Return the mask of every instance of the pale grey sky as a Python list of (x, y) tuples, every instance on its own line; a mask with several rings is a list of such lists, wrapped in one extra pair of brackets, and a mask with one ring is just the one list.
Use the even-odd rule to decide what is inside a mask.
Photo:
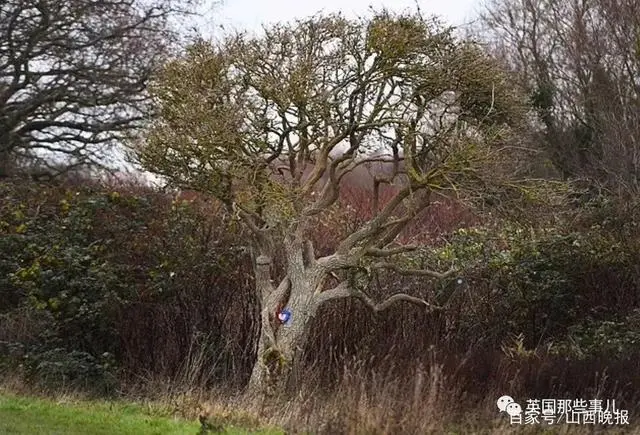
[(213, 30), (214, 34), (219, 34), (220, 29), (212, 30), (221, 25), (228, 30), (234, 29), (239, 30), (258, 31), (265, 24), (291, 20), (295, 18), (304, 18), (321, 11), (327, 13), (340, 11), (346, 16), (366, 15), (370, 6), (380, 10), (383, 6), (394, 11), (415, 10), (416, 2), (424, 15), (438, 15), (448, 24), (459, 25), (474, 17), (482, 0), (446, 0), (442, 1), (432, 0), (390, 0), (275, 0), (268, 1), (262, 0), (224, 0), (223, 4), (218, 4), (207, 11), (205, 28), (209, 31)]

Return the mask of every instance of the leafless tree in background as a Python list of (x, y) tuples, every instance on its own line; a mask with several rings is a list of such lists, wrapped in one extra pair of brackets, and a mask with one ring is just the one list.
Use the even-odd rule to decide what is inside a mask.
[(104, 165), (113, 146), (120, 143), (139, 127), (149, 113), (148, 97), (144, 91), (149, 77), (165, 59), (177, 42), (177, 34), (172, 31), (172, 20), (189, 12), (195, 4), (189, 0), (1, 0), (0, 5), (0, 177), (8, 175), (16, 163), (36, 165), (58, 171), (75, 167)]
[(555, 164), (566, 177), (586, 176), (613, 189), (631, 194), (640, 192), (638, 181), (640, 174), (640, 10), (635, 0), (491, 0), (482, 16), (483, 29), (492, 46), (521, 76), (538, 110), (545, 143)]

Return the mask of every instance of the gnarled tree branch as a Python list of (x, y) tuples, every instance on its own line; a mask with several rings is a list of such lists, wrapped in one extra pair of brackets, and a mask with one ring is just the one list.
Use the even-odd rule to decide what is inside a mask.
[(400, 246), (392, 248), (380, 249), (382, 248), (369, 248), (365, 250), (365, 255), (373, 257), (389, 257), (403, 253), (414, 251), (419, 248), (418, 246), (412, 245), (406, 245), (404, 246)]
[(448, 277), (456, 273), (458, 271), (454, 268), (451, 268), (445, 272), (439, 272), (427, 269), (410, 269), (402, 268), (396, 264), (389, 262), (380, 262), (372, 264), (371, 269), (386, 269), (391, 270), (400, 275), (409, 276), (427, 276), (439, 279), (443, 279)]
[(444, 310), (444, 307), (432, 304), (421, 298), (402, 293), (396, 293), (378, 304), (362, 291), (352, 286), (347, 282), (343, 282), (332, 289), (323, 292), (316, 296), (315, 303), (317, 307), (329, 301), (339, 299), (354, 297), (360, 300), (374, 312), (378, 312), (386, 310), (394, 304), (401, 301), (408, 302), (426, 309), (432, 311)]

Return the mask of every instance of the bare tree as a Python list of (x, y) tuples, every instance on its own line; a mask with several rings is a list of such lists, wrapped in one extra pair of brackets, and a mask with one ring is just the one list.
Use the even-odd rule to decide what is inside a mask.
[(502, 55), (520, 76), (539, 112), (547, 146), (555, 163), (567, 177), (587, 176), (610, 187), (637, 195), (640, 172), (640, 40), (640, 10), (634, 0), (494, 0), (489, 2), (482, 18), (484, 36), (489, 40), (494, 51)]
[[(438, 195), (455, 193), (469, 199), (482, 195), (488, 186), (510, 176), (508, 153), (502, 143), (512, 125), (519, 121), (525, 109), (516, 90), (499, 67), (475, 45), (454, 39), (450, 31), (414, 15), (392, 15), (384, 11), (367, 20), (349, 21), (338, 16), (321, 17), (265, 29), (265, 35), (257, 38), (235, 35), (218, 44), (202, 42), (193, 46), (183, 58), (169, 63), (151, 89), (160, 106), (159, 116), (138, 149), (143, 166), (167, 178), (173, 185), (214, 195), (253, 231), (256, 288), (261, 301), (262, 323), (257, 362), (249, 385), (263, 388), (266, 378), (263, 369), (271, 363), (287, 372), (306, 343), (311, 322), (323, 304), (340, 298), (357, 298), (377, 313), (398, 302), (407, 302), (429, 311), (443, 308), (422, 298), (397, 292), (379, 303), (367, 295), (361, 279), (376, 270), (441, 279), (455, 272), (418, 269), (407, 261), (406, 254), (417, 247), (398, 244), (397, 237)], [(374, 179), (373, 193), (376, 206), (375, 214), (339, 243), (332, 254), (318, 257), (310, 237), (315, 219), (325, 219), (336, 206), (344, 178), (358, 167), (382, 161), (392, 169)], [(378, 201), (376, 185), (394, 183), (398, 191), (389, 201)], [(277, 317), (290, 309), (293, 324), (283, 327)], [(275, 276), (275, 263), (284, 264), (283, 276)], [(296, 379), (282, 375), (275, 379)]]
[(149, 77), (167, 57), (171, 49), (175, 48), (176, 34), (171, 31), (173, 18), (186, 13), (193, 4), (188, 1), (167, 0), (4, 0), (0, 4), (0, 176), (6, 176), (11, 165), (17, 162), (36, 163), (58, 169), (104, 163), (110, 148), (128, 138), (133, 131), (142, 125), (150, 106), (145, 90)]

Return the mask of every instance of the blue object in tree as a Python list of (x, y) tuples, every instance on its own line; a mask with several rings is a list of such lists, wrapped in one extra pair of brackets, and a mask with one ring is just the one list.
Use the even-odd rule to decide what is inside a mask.
[(283, 308), (278, 314), (278, 318), (283, 325), (288, 326), (291, 324), (292, 318), (292, 314), (290, 309), (288, 308)]

